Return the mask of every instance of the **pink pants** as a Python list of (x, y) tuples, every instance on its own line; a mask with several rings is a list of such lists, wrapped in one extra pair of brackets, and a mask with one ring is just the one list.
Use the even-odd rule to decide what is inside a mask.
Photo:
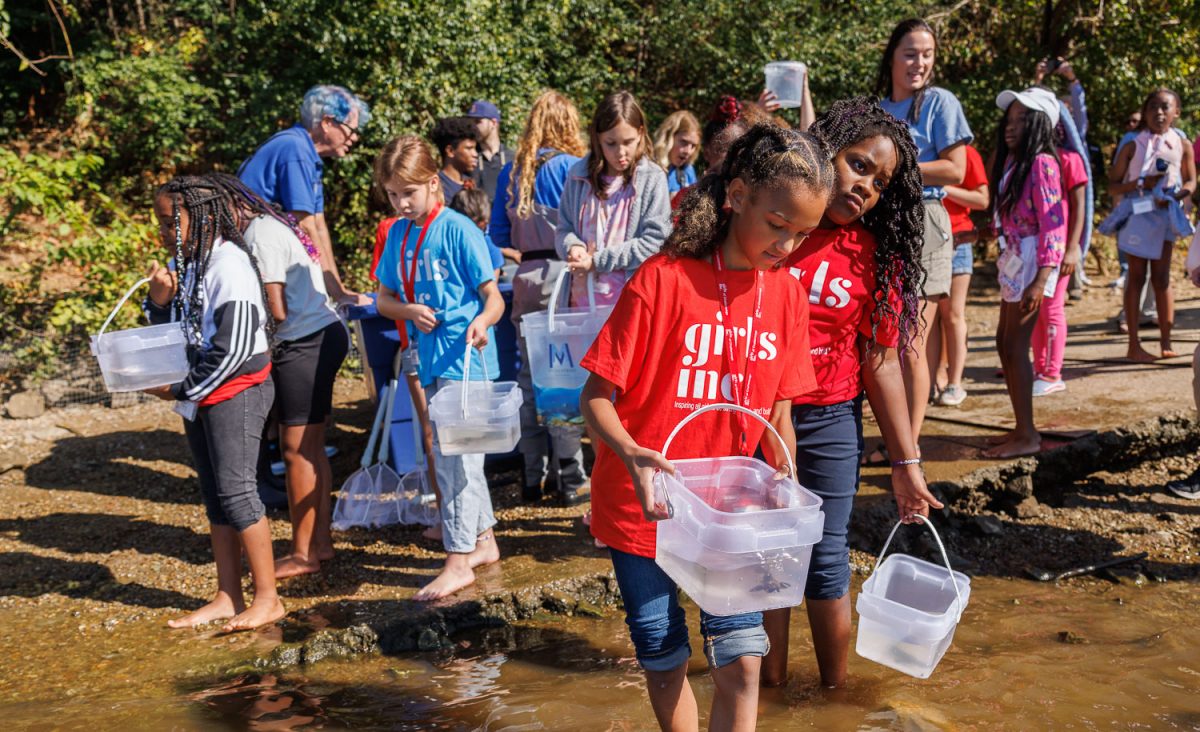
[(1065, 312), (1065, 306), (1070, 277), (1060, 277), (1052, 297), (1044, 298), (1039, 311), (1038, 320), (1032, 334), (1033, 364), (1035, 373), (1038, 377), (1051, 381), (1060, 380), (1067, 334), (1067, 322)]

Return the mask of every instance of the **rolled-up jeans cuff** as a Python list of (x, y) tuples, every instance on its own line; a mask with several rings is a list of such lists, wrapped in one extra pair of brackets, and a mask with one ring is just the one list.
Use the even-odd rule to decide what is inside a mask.
[(764, 657), (771, 647), (763, 626), (754, 627), (734, 630), (718, 635), (705, 638), (705, 651), (708, 662), (712, 668), (720, 668), (745, 656), (753, 656)]
[(672, 671), (688, 661), (692, 652), (690, 644), (686, 643), (670, 651), (652, 656), (646, 656), (638, 655), (637, 659), (642, 668), (647, 671), (658, 672)]

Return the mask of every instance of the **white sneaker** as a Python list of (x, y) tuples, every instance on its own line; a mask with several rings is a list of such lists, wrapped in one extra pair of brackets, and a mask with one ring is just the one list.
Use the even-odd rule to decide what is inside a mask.
[(939, 395), (937, 403), (943, 406), (957, 406), (961, 405), (967, 396), (966, 390), (959, 384), (949, 384)]
[(1066, 390), (1065, 382), (1061, 379), (1050, 381), (1040, 377), (1035, 380), (1032, 390), (1032, 395), (1035, 397), (1044, 396)]
[(1121, 274), (1108, 286), (1114, 289), (1123, 290), (1125, 285), (1126, 279), (1126, 274)]

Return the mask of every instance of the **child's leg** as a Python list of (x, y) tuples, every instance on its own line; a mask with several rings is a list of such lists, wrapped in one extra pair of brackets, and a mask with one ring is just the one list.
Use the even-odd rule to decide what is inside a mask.
[(320, 429), (320, 442), (310, 455), (317, 472), (317, 485), (319, 496), (313, 546), (318, 560), (325, 561), (332, 559), (334, 555), (332, 535), (332, 494), (333, 484), (332, 469), (324, 450), (327, 423), (332, 424), (331, 420), (334, 384), (338, 373), (349, 351), (350, 344), (348, 331), (341, 322), (334, 322), (324, 328), (319, 336), (320, 346), (309, 410), (309, 422)]
[[(422, 448), (426, 457), (426, 475), (429, 488), (440, 506), (442, 499), (434, 457), (434, 430), (429, 415), (428, 402), (425, 391), (421, 385), (416, 369), (412, 368), (403, 375), (408, 387), (416, 420), (421, 432)], [(424, 538), (441, 541), (443, 537), (440, 523), (425, 529), (422, 533)]]
[[(1012, 389), (1009, 363), (1008, 342), (1006, 335), (1010, 325), (1010, 310), (1007, 303), (1001, 302), (998, 322), (995, 337), (995, 344), (1006, 387), (1010, 394)], [(1015, 430), (1010, 430), (1002, 435), (988, 438), (989, 443), (995, 445), (1003, 445), (1013, 437)]]
[(323, 424), (281, 425), (280, 438), (285, 465), (292, 532), (291, 553), (276, 562), (275, 572), (278, 579), (320, 571), (320, 560), (317, 555), (314, 540), (317, 528), (319, 511), (318, 506), (322, 498), (320, 489), (321, 473), (318, 463), (323, 460), (326, 470), (329, 466), (324, 452), (325, 432)]
[(967, 354), (967, 325), (965, 315), (965, 310), (971, 276), (969, 272), (965, 274), (955, 274), (952, 278), (948, 309), (943, 318), (943, 329), (945, 333), (948, 370), (947, 376), (948, 384), (961, 385)]
[(1016, 422), (1016, 426), (1006, 441), (987, 452), (988, 457), (1007, 458), (1036, 453), (1040, 448), (1040, 436), (1034, 425), (1032, 399), (1033, 371), (1029, 355), (1032, 332), (1038, 318), (1038, 312), (1024, 313), (1020, 312), (1020, 303), (1003, 302), (1001, 307), (1008, 312), (1002, 336), (1005, 376)]
[(1043, 299), (1036, 324), (1031, 337), (1034, 357), (1033, 364), (1035, 376), (1050, 381), (1060, 380), (1067, 333), (1067, 324), (1065, 310), (1070, 278), (1060, 277), (1052, 297)]
[(246, 555), (254, 585), (255, 596), (251, 605), (231, 619), (222, 627), (225, 632), (253, 629), (281, 618), (287, 613), (277, 595), (269, 520), (263, 515), (254, 523), (241, 530), (238, 537), (241, 549)]
[(786, 684), (788, 673), (787, 667), (789, 658), (791, 607), (762, 612), (763, 626), (768, 638), (770, 651), (762, 660), (761, 671), (761, 681), (764, 686), (777, 687)]
[(1173, 291), (1171, 283), (1171, 262), (1173, 250), (1173, 242), (1168, 241), (1163, 243), (1163, 253), (1159, 258), (1150, 263), (1150, 278), (1154, 293), (1157, 310), (1160, 335), (1161, 358), (1170, 358), (1178, 355), (1172, 350), (1171, 337), (1174, 314), (1174, 304)]
[(609, 549), (626, 614), (626, 621), (637, 659), (645, 674), (650, 701), (660, 727), (665, 730), (696, 730), (698, 726), (698, 711), (696, 701), (686, 675), (688, 659), (691, 655), (685, 614), (678, 601), (678, 587), (652, 559)]
[(1141, 347), (1139, 331), (1141, 296), (1143, 286), (1146, 280), (1148, 262), (1144, 258), (1128, 254), (1128, 273), (1126, 279), (1124, 295), (1124, 308), (1128, 330), (1129, 343), (1126, 357), (1133, 362), (1152, 362), (1155, 358)]
[(754, 730), (757, 718), (758, 692), (762, 659), (769, 649), (769, 643), (762, 625), (762, 614), (757, 612), (723, 617), (714, 616), (701, 612), (701, 631), (704, 637), (706, 656), (709, 662), (715, 689), (710, 718), (710, 730)]
[(912, 347), (906, 350), (903, 355), (904, 363), (903, 373), (908, 400), (913, 438), (919, 453), (919, 438), (929, 398), (930, 382), (930, 371), (926, 349), (926, 338), (931, 328), (936, 327), (937, 298), (927, 298), (922, 301), (922, 321), (919, 325), (913, 339)]

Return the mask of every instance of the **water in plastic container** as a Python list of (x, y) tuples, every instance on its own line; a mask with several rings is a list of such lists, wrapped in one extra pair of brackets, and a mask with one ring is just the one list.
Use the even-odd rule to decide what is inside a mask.
[[(522, 400), (521, 390), (515, 382), (476, 381), (472, 382), (453, 382), (438, 391), (430, 402), (430, 417), (436, 428), (439, 448), (443, 455), (494, 453), (505, 453), (514, 449), (520, 437), (519, 411)], [(466, 389), (464, 410), (464, 384)]]
[(179, 323), (168, 323), (126, 330), (109, 332), (91, 337), (91, 349), (98, 361), (106, 387), (109, 392), (123, 392), (136, 391), (178, 383), (188, 375), (189, 367), (186, 352), (186, 338)]
[(522, 332), (525, 337), (537, 410), (544, 424), (553, 425), (571, 424), (582, 425), (583, 421), (579, 405), (582, 388), (590, 373), (578, 364), (587, 352), (612, 310), (611, 306), (594, 308), (559, 308), (552, 314), (547, 311), (528, 313), (522, 316)]
[(856, 604), (859, 616), (856, 651), (860, 656), (918, 678), (928, 678), (951, 644), (960, 616), (970, 597), (970, 579), (962, 573), (903, 554), (887, 556), (864, 584)]
[(786, 108), (800, 107), (802, 103), (806, 66), (803, 62), (791, 61), (775, 61), (767, 64), (764, 69), (766, 89), (774, 93), (781, 107)]
[(658, 474), (657, 479), (666, 491), (674, 514), (671, 519), (658, 522), (656, 562), (706, 613), (723, 616), (799, 605), (802, 601), (813, 545), (821, 540), (824, 520), (820, 499), (790, 479), (774, 480), (775, 469), (756, 459), (744, 456), (673, 461), (677, 475)]

